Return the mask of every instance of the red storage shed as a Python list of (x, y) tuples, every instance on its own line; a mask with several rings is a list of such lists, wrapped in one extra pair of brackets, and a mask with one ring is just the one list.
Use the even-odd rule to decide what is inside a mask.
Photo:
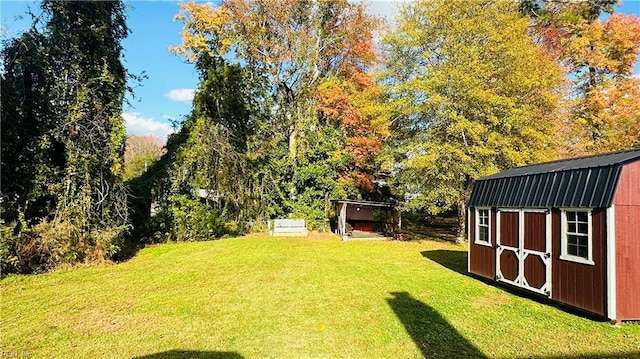
[(615, 321), (628, 320), (640, 320), (640, 149), (559, 161), (511, 169), (476, 181), (468, 206), (468, 229), (469, 250), (468, 271), (472, 274), (522, 289), (550, 299)]

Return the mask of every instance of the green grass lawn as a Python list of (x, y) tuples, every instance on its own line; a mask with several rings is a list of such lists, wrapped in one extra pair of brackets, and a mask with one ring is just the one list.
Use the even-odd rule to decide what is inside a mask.
[(494, 357), (498, 358), (561, 357), (640, 357), (640, 324), (629, 323), (616, 326), (583, 318), (532, 300), (517, 296), (464, 275), (466, 267), (466, 248), (439, 241), (404, 242), (390, 241), (364, 241), (342, 242), (333, 235), (314, 235), (308, 238), (276, 238), (253, 236), (209, 242), (170, 244), (146, 248), (128, 262), (115, 265), (64, 270), (42, 275), (9, 277), (1, 281), (0, 346), (3, 356), (22, 355), (32, 358), (179, 358), (183, 357), (221, 358), (419, 358)]

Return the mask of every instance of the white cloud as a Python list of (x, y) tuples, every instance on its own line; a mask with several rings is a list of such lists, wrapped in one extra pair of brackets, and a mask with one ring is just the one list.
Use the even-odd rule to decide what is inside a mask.
[(123, 117), (125, 121), (126, 130), (128, 135), (152, 135), (161, 138), (162, 140), (166, 140), (168, 135), (175, 132), (171, 125), (157, 121), (152, 118), (143, 118), (140, 113), (123, 113)]
[(174, 101), (186, 102), (190, 102), (193, 100), (195, 93), (195, 89), (181, 88), (177, 89), (174, 89), (165, 94), (166, 97)]

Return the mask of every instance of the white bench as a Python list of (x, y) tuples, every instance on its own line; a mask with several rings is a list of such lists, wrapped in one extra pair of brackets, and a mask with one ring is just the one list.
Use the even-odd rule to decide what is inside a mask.
[(276, 219), (269, 222), (269, 228), (271, 236), (307, 236), (308, 232), (306, 228), (305, 221), (304, 219)]

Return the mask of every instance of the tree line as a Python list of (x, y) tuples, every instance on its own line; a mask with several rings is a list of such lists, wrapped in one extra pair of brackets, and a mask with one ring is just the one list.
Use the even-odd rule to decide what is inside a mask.
[[(200, 81), (191, 111), (178, 132), (169, 138), (160, 159), (124, 174), (125, 137), (121, 109), (130, 75), (121, 64), (121, 40), (128, 34), (122, 2), (43, 2), (45, 26), (34, 27), (6, 43), (2, 53), (2, 270), (22, 272), (51, 268), (55, 265), (118, 256), (127, 237), (135, 241), (204, 240), (261, 229), (269, 218), (304, 217), (313, 229), (327, 230), (331, 198), (397, 200), (405, 210), (425, 210), (433, 214), (452, 209), (459, 213), (459, 237), (464, 236), (465, 206), (475, 179), (509, 168), (563, 157), (640, 147), (640, 80), (632, 74), (640, 51), (640, 18), (614, 12), (615, 0), (580, 2), (533, 0), (465, 1), (421, 0), (401, 5), (392, 26), (366, 12), (366, 4), (337, 0), (225, 0), (218, 6), (190, 2), (181, 4), (176, 19), (183, 22), (182, 43), (170, 49), (195, 65)], [(157, 158), (162, 153), (157, 149), (144, 155)]]

